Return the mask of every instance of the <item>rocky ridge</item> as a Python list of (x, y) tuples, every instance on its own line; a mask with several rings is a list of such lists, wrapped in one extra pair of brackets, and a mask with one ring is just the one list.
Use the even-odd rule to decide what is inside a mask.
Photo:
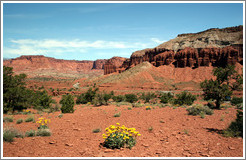
[(163, 65), (173, 65), (177, 68), (181, 68), (188, 67), (197, 68), (201, 66), (225, 66), (229, 64), (233, 66), (236, 62), (243, 64), (243, 26), (239, 26), (235, 27), (231, 27), (220, 29), (216, 28), (208, 29), (208, 30), (196, 33), (180, 34), (176, 38), (162, 44), (154, 48), (149, 48), (142, 50), (137, 51), (132, 54), (130, 58), (124, 61), (121, 66), (116, 69), (114, 69), (118, 67), (108, 64), (106, 68), (110, 68), (112, 70), (104, 69), (104, 74), (109, 74), (115, 72), (121, 72), (133, 67), (145, 61), (149, 61), (152, 65), (157, 67)]

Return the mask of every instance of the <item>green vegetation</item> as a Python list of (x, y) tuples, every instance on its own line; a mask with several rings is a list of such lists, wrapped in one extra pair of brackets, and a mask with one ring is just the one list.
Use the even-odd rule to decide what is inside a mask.
[(3, 122), (13, 122), (13, 117), (12, 116), (10, 117), (5, 117), (3, 118)]
[(96, 94), (98, 91), (99, 90), (96, 86), (96, 84), (94, 84), (94, 86), (89, 88), (86, 93), (83, 93), (77, 97), (76, 104), (85, 104), (89, 102), (92, 102), (96, 95)]
[(192, 93), (190, 93), (186, 91), (181, 92), (183, 93), (177, 94), (176, 93), (176, 97), (173, 102), (175, 104), (182, 105), (186, 104), (187, 105), (192, 105), (195, 100), (196, 100), (196, 96), (191, 94)]
[[(204, 94), (204, 99), (207, 100), (216, 100), (215, 105), (216, 103), (216, 109), (220, 109), (221, 102), (225, 100), (226, 100), (226, 98), (231, 96), (233, 87), (231, 87), (230, 79), (231, 80), (236, 75), (235, 66), (227, 66), (224, 68), (218, 67), (213, 70), (213, 75), (217, 77), (216, 78), (215, 80), (211, 79), (210, 80), (206, 80), (200, 84), (202, 89), (203, 89)], [(235, 84), (234, 82), (232, 85)]]
[(238, 112), (237, 115), (237, 119), (235, 121), (231, 122), (230, 126), (225, 130), (223, 131), (223, 135), (227, 137), (239, 137), (237, 136), (243, 137), (243, 112), (240, 110), (236, 111)]
[(125, 96), (123, 95), (117, 95), (119, 96), (114, 96), (112, 97), (113, 101), (117, 102), (121, 102), (125, 100)]
[(138, 101), (137, 95), (133, 94), (125, 94), (125, 100), (130, 103), (134, 103), (134, 102)]
[(36, 133), (36, 136), (51, 136), (51, 133), (49, 129), (38, 129)]
[(115, 113), (114, 116), (115, 117), (120, 117), (121, 116), (121, 112), (117, 112), (119, 113)]
[(231, 104), (234, 105), (240, 104), (243, 103), (243, 97), (238, 97), (240, 98), (236, 97), (233, 97), (231, 101)]
[(140, 97), (140, 99), (144, 100), (144, 103), (149, 103), (151, 99), (153, 99), (157, 97), (155, 93), (147, 92), (149, 93), (144, 94), (146, 93), (142, 93)]
[(97, 133), (101, 132), (101, 129), (99, 128), (95, 128), (97, 129), (93, 129), (92, 133), (93, 131), (93, 133)]
[(34, 137), (35, 135), (35, 130), (29, 130), (31, 131), (27, 131), (25, 134), (26, 137)]
[(33, 116), (29, 116), (31, 117), (27, 117), (25, 120), (25, 122), (35, 122), (35, 120)]
[(23, 134), (14, 128), (10, 127), (6, 127), (8, 128), (4, 128), (3, 131), (3, 141), (9, 142), (13, 142), (15, 137), (20, 138), (21, 137), (22, 139), (23, 135)]
[(62, 113), (73, 113), (74, 111), (74, 106), (75, 102), (74, 104), (74, 99), (72, 95), (68, 94), (69, 95), (63, 95), (61, 100), (60, 103), (62, 105), (61, 110)]
[(14, 75), (13, 68), (4, 66), (3, 69), (4, 70), (3, 77), (3, 107), (4, 113), (17, 111), (21, 111), (33, 105), (35, 109), (38, 109), (49, 108), (51, 104), (56, 102), (49, 96), (45, 90), (43, 91), (35, 91), (30, 89), (26, 89), (26, 83), (25, 85), (26, 78), (26, 74)]
[(160, 98), (161, 101), (159, 102), (166, 104), (166, 103), (170, 103), (174, 96), (169, 92), (167, 93), (161, 93), (159, 98)]
[(189, 115), (199, 115), (201, 116), (203, 114), (211, 115), (213, 114), (213, 110), (208, 107), (209, 106), (204, 106), (201, 104), (197, 105), (199, 104), (195, 105), (192, 106), (192, 107), (185, 109), (187, 110)]
[(15, 122), (18, 124), (22, 123), (23, 121), (23, 119), (19, 119)]

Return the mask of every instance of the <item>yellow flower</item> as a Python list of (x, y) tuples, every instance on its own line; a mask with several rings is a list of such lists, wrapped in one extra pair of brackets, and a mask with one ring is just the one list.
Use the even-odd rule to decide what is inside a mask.
[(132, 136), (132, 134), (129, 134), (129, 136)]
[(141, 134), (137, 134), (137, 136), (141, 136)]
[(117, 123), (115, 124), (119, 125), (121, 124)]
[(104, 139), (108, 138), (106, 137), (106, 136), (102, 138)]
[(44, 123), (40, 124), (43, 125), (44, 125)]
[(120, 134), (120, 136), (123, 136), (123, 134)]

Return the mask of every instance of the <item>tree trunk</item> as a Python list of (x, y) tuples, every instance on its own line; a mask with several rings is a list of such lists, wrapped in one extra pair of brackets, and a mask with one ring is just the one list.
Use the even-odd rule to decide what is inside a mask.
[(217, 99), (216, 102), (216, 109), (220, 109), (220, 105), (221, 103), (220, 99)]

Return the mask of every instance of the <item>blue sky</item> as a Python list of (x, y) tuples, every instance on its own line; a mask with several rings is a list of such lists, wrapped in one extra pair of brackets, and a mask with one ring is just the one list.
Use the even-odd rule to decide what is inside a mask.
[(193, 33), (202, 31), (211, 28), (220, 28), (243, 25), (243, 3), (160, 3), (156, 4), (152, 3), (103, 3), (94, 4), (87, 3), (4, 3), (3, 8), (3, 58), (15, 58), (24, 55), (43, 55), (60, 59), (92, 60), (101, 59), (107, 59), (116, 56), (129, 57), (134, 51), (147, 48), (153, 48), (164, 42), (174, 38), (179, 34), (184, 33)]

